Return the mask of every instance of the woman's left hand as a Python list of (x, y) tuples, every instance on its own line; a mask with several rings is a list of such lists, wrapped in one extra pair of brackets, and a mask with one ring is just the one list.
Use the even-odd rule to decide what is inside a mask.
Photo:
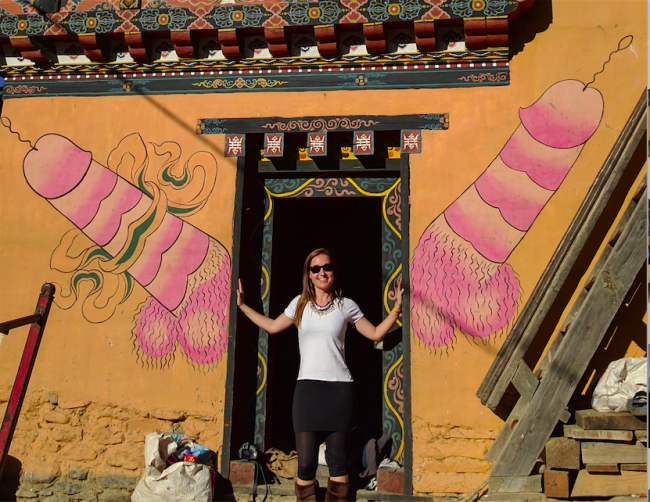
[(393, 309), (401, 313), (402, 309), (403, 296), (404, 290), (402, 283), (402, 277), (401, 275), (395, 280), (393, 288), (394, 288), (395, 302)]

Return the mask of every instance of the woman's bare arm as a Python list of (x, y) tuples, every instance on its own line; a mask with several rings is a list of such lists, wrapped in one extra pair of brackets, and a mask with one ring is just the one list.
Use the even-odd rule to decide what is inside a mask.
[(376, 342), (383, 340), (387, 335), (401, 314), (402, 308), (402, 297), (404, 290), (402, 287), (402, 278), (400, 277), (395, 281), (394, 290), (396, 297), (395, 305), (387, 317), (376, 327), (364, 317), (355, 323), (355, 327), (357, 331), (367, 338)]
[(238, 283), (238, 288), (236, 292), (237, 296), (237, 304), (241, 311), (256, 325), (271, 335), (279, 333), (290, 327), (294, 323), (291, 319), (283, 313), (275, 319), (272, 319), (263, 315), (245, 304), (242, 284), (240, 279)]

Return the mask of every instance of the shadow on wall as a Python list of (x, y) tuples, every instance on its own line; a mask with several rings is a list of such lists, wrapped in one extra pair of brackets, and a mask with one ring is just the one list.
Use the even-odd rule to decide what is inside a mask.
[(535, 36), (539, 33), (546, 31), (553, 22), (552, 0), (536, 0), (531, 8), (523, 12), (516, 21), (512, 23), (509, 36), (510, 40), (510, 57), (512, 58), (521, 52), (526, 44), (534, 40)]

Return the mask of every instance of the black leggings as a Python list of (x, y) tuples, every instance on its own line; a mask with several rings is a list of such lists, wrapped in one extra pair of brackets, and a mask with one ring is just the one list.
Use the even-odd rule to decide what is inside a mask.
[(348, 432), (335, 432), (315, 431), (313, 432), (302, 432), (296, 433), (296, 442), (298, 458), (298, 476), (301, 480), (308, 481), (315, 479), (318, 463), (319, 446), (325, 439), (326, 443), (326, 458), (329, 470), (330, 477), (347, 476), (347, 464)]

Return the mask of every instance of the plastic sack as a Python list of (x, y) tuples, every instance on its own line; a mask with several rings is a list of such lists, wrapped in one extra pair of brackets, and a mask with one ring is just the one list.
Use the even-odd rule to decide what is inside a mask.
[(146, 436), (144, 452), (146, 471), (138, 483), (131, 497), (132, 502), (211, 502), (213, 497), (212, 475), (208, 466), (192, 462), (179, 461), (167, 467), (167, 460), (178, 448), (178, 444), (174, 439), (174, 435), (167, 433), (151, 433)]
[(647, 390), (647, 357), (640, 358), (624, 358), (611, 362), (597, 384), (592, 397), (592, 409), (601, 412), (617, 412), (626, 411), (627, 404), (639, 390)]

